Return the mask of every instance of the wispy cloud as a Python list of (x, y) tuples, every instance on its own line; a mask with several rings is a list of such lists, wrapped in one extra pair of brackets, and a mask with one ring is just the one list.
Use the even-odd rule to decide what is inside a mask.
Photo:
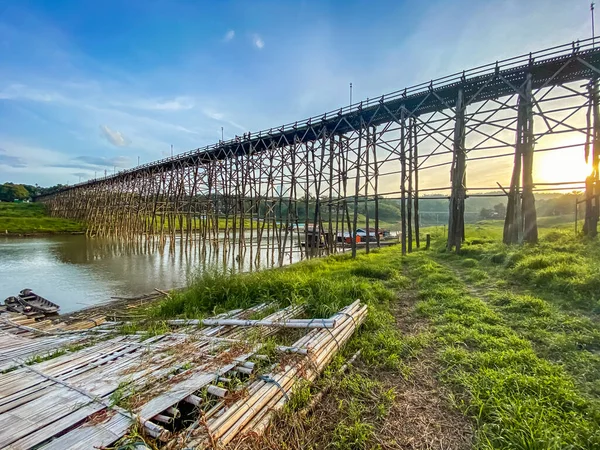
[(115, 167), (118, 168), (124, 168), (129, 166), (131, 162), (129, 158), (122, 156), (112, 157), (112, 158), (87, 155), (72, 158), (66, 162), (58, 162), (47, 165), (50, 167), (92, 170), (102, 170)]
[(130, 140), (124, 136), (121, 132), (111, 129), (105, 125), (100, 126), (101, 134), (107, 141), (113, 145), (118, 147), (127, 146), (130, 142)]
[(7, 154), (6, 150), (0, 148), (0, 166), (3, 165), (14, 168), (23, 168), (27, 166), (24, 160), (20, 157), (12, 156)]
[(253, 43), (255, 47), (259, 49), (263, 49), (264, 45), (265, 45), (264, 41), (259, 34), (254, 34), (252, 37)]
[(119, 156), (111, 158), (104, 157), (90, 156), (79, 156), (72, 159), (76, 160), (81, 161), (87, 164), (95, 166), (110, 167), (116, 166), (117, 167), (126, 167), (130, 163), (130, 159), (124, 156)]
[(59, 100), (63, 100), (62, 96), (54, 92), (49, 92), (38, 89), (32, 88), (26, 85), (14, 83), (0, 90), (0, 99), (9, 100), (20, 100), (18, 99), (40, 102), (51, 102)]
[(127, 103), (121, 102), (112, 102), (111, 105), (117, 107), (126, 107), (143, 110), (152, 111), (180, 111), (194, 109), (195, 103), (192, 98), (185, 96), (179, 96), (171, 99), (160, 99), (150, 100), (144, 99), (129, 101)]
[(247, 131), (247, 127), (245, 127), (228, 118), (227, 118), (226, 114), (209, 109), (205, 109), (201, 112), (207, 117), (213, 120), (229, 125), (242, 131)]
[(224, 116), (224, 114), (212, 110), (206, 109), (203, 110), (203, 114), (204, 114), (208, 117), (215, 120), (222, 120)]
[(233, 30), (228, 30), (226, 34), (224, 35), (223, 40), (224, 42), (228, 42), (234, 39), (235, 35), (235, 31)]

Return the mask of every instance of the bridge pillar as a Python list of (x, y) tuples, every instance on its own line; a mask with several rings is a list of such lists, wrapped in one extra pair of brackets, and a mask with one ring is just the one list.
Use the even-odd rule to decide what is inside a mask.
[(453, 160), (451, 172), (451, 185), (452, 189), (450, 199), (447, 249), (451, 251), (454, 247), (458, 253), (465, 236), (464, 225), (464, 216), (466, 192), (466, 162), (465, 139), (465, 112), (464, 93), (462, 87), (458, 92), (456, 107), (456, 113), (454, 133), (453, 154)]
[[(600, 101), (598, 93), (598, 80), (594, 79), (589, 88), (590, 100), (590, 107), (593, 113), (593, 123), (591, 128), (592, 144), (592, 174), (586, 178), (585, 219), (583, 230), (584, 234), (593, 237), (598, 235), (597, 227), (600, 213), (600, 190), (599, 173), (600, 151)], [(589, 158), (589, 136), (586, 145), (586, 163)], [(587, 127), (590, 128), (589, 122)]]
[[(507, 244), (521, 243), (523, 242), (536, 243), (538, 239), (537, 219), (533, 189), (533, 179), (532, 175), (533, 169), (533, 119), (531, 74), (528, 74), (524, 92), (519, 95), (518, 105), (517, 127), (515, 149), (515, 158), (508, 198), (507, 210), (503, 234), (503, 242)], [(521, 170), (523, 187), (522, 196), (520, 192)]]
[(406, 128), (405, 107), (401, 106), (401, 139), (400, 143), (401, 147), (401, 181), (400, 185), (401, 193), (401, 243), (402, 255), (406, 255), (407, 247), (406, 205), (406, 142), (405, 144), (406, 136)]
[(418, 135), (417, 122), (415, 118), (413, 118), (413, 159), (414, 181), (414, 221), (415, 239), (416, 247), (419, 248), (420, 246), (420, 239), (419, 234), (420, 230), (419, 203), (419, 175), (418, 152)]
[(523, 103), (522, 123), (520, 127), (522, 136), (523, 150), (523, 197), (521, 206), (523, 223), (523, 241), (530, 243), (537, 243), (538, 237), (537, 217), (535, 205), (535, 200), (533, 192), (533, 160), (534, 154), (533, 115), (532, 90), (532, 85), (531, 74), (528, 74), (525, 89), (525, 97)]

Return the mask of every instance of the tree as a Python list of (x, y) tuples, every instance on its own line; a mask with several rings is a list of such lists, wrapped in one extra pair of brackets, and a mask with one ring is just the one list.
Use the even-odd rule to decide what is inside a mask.
[(495, 205), (494, 204), (493, 209), (496, 215), (496, 218), (501, 219), (505, 217), (506, 215), (506, 205), (503, 203), (499, 203)]
[(495, 213), (494, 212), (492, 209), (484, 208), (482, 208), (480, 212), (480, 219), (484, 220), (491, 219), (493, 218)]
[(30, 197), (29, 191), (22, 185), (10, 183), (6, 183), (0, 186), (0, 201), (12, 202), (15, 200), (24, 200)]

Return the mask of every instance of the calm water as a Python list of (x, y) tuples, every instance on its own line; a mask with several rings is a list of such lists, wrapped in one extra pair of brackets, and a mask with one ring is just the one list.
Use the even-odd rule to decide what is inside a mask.
[[(16, 295), (21, 289), (30, 288), (35, 292), (59, 304), (63, 313), (108, 301), (111, 296), (133, 296), (152, 292), (154, 288), (167, 289), (184, 286), (189, 275), (211, 268), (226, 268), (238, 270), (249, 270), (251, 261), (255, 259), (256, 249), (251, 258), (249, 249), (239, 259), (234, 251), (224, 251), (223, 246), (184, 245), (177, 239), (173, 245), (156, 246), (149, 242), (139, 243), (125, 243), (110, 239), (88, 238), (82, 235), (32, 238), (0, 238), (0, 303), (9, 295)], [(271, 263), (267, 257), (267, 251), (265, 247), (261, 251), (260, 267), (268, 267)], [(295, 262), (300, 259), (300, 252), (294, 252), (291, 259)], [(285, 260), (286, 265), (290, 260), (288, 255)]]

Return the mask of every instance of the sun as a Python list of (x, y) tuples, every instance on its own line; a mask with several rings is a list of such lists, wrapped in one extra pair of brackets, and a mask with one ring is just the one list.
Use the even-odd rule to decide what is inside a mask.
[(586, 178), (591, 172), (591, 164), (585, 162), (583, 146), (580, 148), (571, 148), (567, 150), (562, 150), (539, 153), (536, 154), (534, 164), (534, 178), (536, 182), (543, 183), (576, 182), (583, 184)]

